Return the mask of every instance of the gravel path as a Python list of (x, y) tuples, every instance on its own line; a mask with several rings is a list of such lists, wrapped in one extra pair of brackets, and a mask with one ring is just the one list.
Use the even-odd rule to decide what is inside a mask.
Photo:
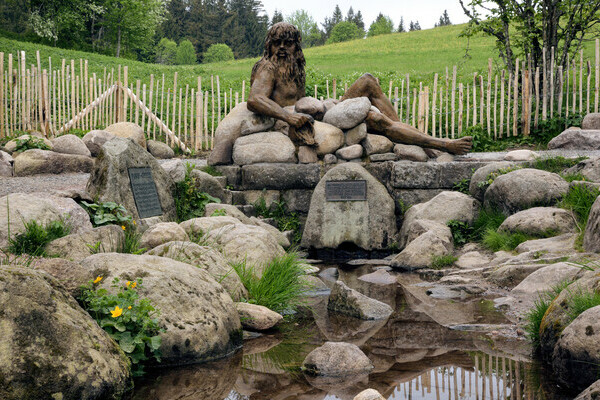
[[(50, 193), (60, 191), (73, 190), (84, 191), (90, 174), (88, 173), (66, 173), (64, 174), (45, 174), (23, 177), (0, 177), (0, 197), (5, 196), (11, 193), (28, 193), (39, 192)], [(206, 159), (187, 159), (183, 161), (193, 164), (199, 167), (206, 165)], [(159, 164), (165, 162), (165, 160), (159, 160)]]
[[(90, 175), (86, 173), (69, 173), (60, 175), (50, 174), (46, 174), (24, 177), (0, 177), (0, 197), (12, 193), (18, 192), (23, 193), (44, 192), (46, 193), (58, 191), (73, 190), (84, 190)], [(581, 156), (594, 157), (600, 156), (600, 150), (591, 151), (587, 150), (548, 150), (546, 151), (536, 151), (544, 158), (559, 156), (568, 157), (568, 158)], [(457, 157), (457, 160), (480, 160), (485, 161), (502, 160), (507, 152), (490, 152), (488, 153), (470, 153), (464, 156)], [(206, 159), (187, 159), (183, 161), (199, 167), (206, 165)], [(166, 160), (159, 160), (160, 164)]]

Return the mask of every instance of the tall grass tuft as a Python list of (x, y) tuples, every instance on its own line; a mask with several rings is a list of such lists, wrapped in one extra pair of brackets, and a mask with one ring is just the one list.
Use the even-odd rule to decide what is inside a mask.
[(600, 194), (600, 190), (596, 188), (591, 188), (584, 185), (573, 185), (557, 206), (571, 211), (575, 216), (577, 226), (580, 232), (576, 240), (576, 245), (581, 246), (583, 242), (583, 237), (587, 224), (592, 205)]
[(538, 299), (534, 303), (534, 307), (526, 314), (525, 318), (527, 322), (525, 328), (528, 338), (536, 350), (540, 345), (540, 329), (543, 318), (552, 302), (562, 291), (568, 287), (571, 281), (567, 280), (556, 285), (546, 292), (540, 294)]
[(45, 256), (45, 248), (47, 244), (54, 240), (69, 234), (70, 228), (61, 221), (52, 221), (44, 226), (33, 220), (32, 220), (24, 223), (25, 231), (9, 239), (8, 250), (11, 253), (16, 255), (27, 254), (33, 256)]
[(261, 305), (277, 312), (292, 311), (302, 304), (301, 296), (308, 290), (302, 283), (299, 278), (305, 274), (304, 268), (295, 253), (288, 253), (282, 256), (273, 258), (265, 267), (261, 278), (257, 278), (255, 274), (255, 266), (250, 266), (244, 261), (230, 264), (236, 272), (249, 293), (248, 303)]
[(510, 251), (514, 250), (519, 244), (531, 239), (530, 236), (520, 232), (511, 233), (501, 232), (491, 229), (487, 229), (482, 239), (482, 242), (485, 247), (494, 252), (499, 250)]
[(590, 308), (600, 305), (600, 293), (593, 291), (594, 292), (583, 291), (579, 291), (572, 294), (568, 302), (567, 316), (569, 317), (569, 321), (572, 321), (585, 311)]

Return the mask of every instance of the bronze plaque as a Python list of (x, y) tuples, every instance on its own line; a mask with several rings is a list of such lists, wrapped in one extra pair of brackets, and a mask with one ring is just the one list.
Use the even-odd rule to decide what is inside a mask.
[(367, 201), (367, 185), (365, 180), (345, 180), (343, 181), (325, 181), (325, 189), (326, 201)]
[(140, 218), (146, 218), (155, 216), (159, 216), (163, 214), (155, 183), (152, 176), (151, 168), (145, 167), (140, 168), (128, 168), (128, 172), (131, 184), (133, 195), (138, 213)]

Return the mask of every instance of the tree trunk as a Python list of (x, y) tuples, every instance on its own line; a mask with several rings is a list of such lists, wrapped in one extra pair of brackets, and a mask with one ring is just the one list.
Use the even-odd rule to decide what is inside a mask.
[(121, 39), (121, 27), (119, 27), (118, 30), (117, 39), (117, 43), (116, 56), (118, 59), (120, 55)]

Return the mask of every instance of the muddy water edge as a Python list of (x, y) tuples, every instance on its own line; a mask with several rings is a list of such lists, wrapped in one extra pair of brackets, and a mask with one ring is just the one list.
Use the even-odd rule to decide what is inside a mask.
[[(566, 392), (557, 385), (549, 371), (533, 360), (529, 343), (512, 322), (493, 306), (494, 293), (467, 294), (462, 292), (457, 296), (437, 296), (431, 285), (416, 274), (397, 273), (385, 266), (367, 265), (356, 268), (340, 267), (336, 265), (318, 265), (322, 271), (318, 276), (325, 285), (309, 294), (305, 305), (295, 317), (275, 331), (245, 339), (243, 349), (232, 356), (216, 362), (175, 368), (155, 369), (136, 382), (132, 400), (200, 399), (205, 400), (350, 400), (365, 388), (375, 388), (388, 400), (411, 399), (460, 399), (561, 400), (572, 399), (576, 394)], [(375, 369), (368, 375), (344, 379), (314, 377), (303, 374), (300, 369), (303, 360), (309, 352), (327, 341), (346, 342), (359, 346), (372, 362)], [(338, 279), (359, 292), (389, 304), (395, 311), (387, 321), (364, 321), (327, 311), (328, 291)], [(363, 277), (383, 268), (393, 279), (379, 279), (378, 275), (367, 280)]]

